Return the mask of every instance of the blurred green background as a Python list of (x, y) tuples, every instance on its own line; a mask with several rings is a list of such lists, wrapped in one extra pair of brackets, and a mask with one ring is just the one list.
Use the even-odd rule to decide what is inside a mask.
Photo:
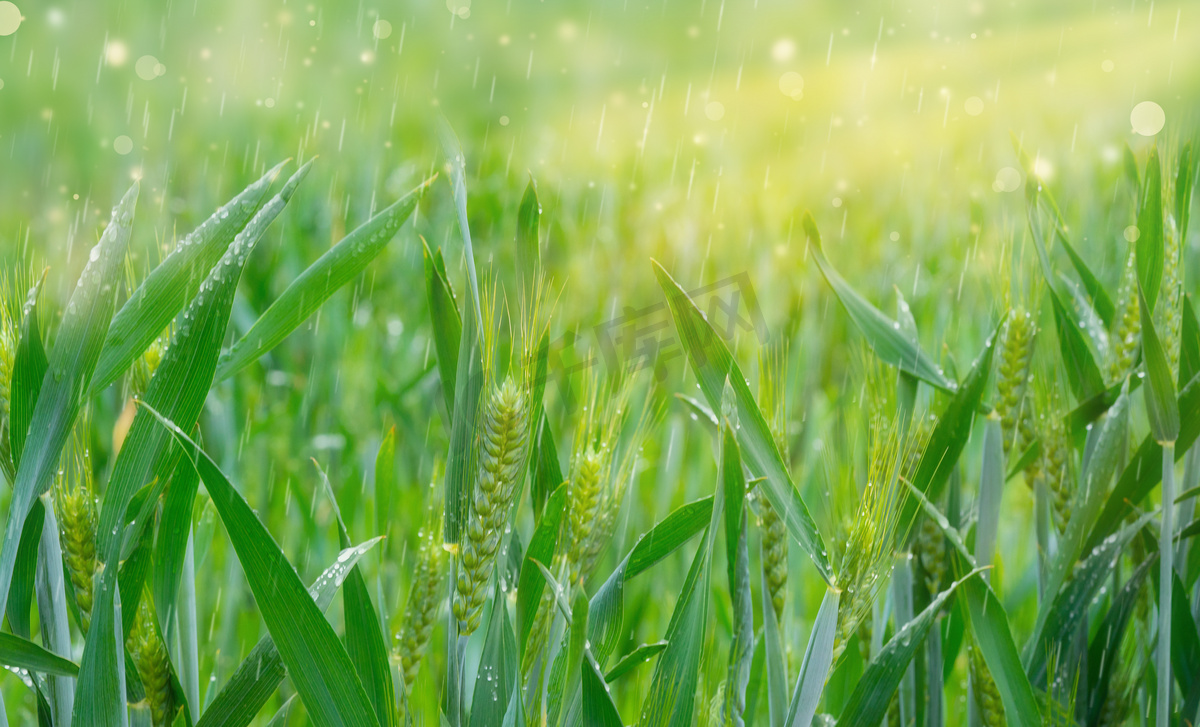
[[(284, 157), (320, 157), (310, 177), (256, 252), (243, 280), (232, 326), (242, 332), (309, 262), (369, 216), (444, 166), (435, 131), (439, 113), (456, 129), (467, 158), (470, 219), (478, 262), (490, 276), (511, 277), (516, 206), (531, 175), (542, 199), (545, 259), (559, 290), (552, 334), (580, 333), (564, 360), (585, 357), (597, 323), (662, 300), (648, 258), (660, 260), (686, 288), (748, 272), (769, 327), (792, 338), (792, 432), (798, 483), (819, 500), (826, 472), (853, 458), (864, 437), (834, 433), (854, 429), (862, 346), (806, 256), (798, 215), (810, 208), (821, 226), (830, 260), (870, 299), (889, 311), (897, 284), (912, 305), (926, 350), (969, 362), (1002, 311), (1004, 263), (1024, 240), (1023, 174), (1013, 139), (1034, 157), (1041, 181), (1052, 186), (1081, 249), (1112, 289), (1134, 211), (1120, 164), (1125, 146), (1172, 148), (1200, 102), (1200, 7), (1192, 3), (1079, 1), (822, 3), (763, 0), (621, 2), (437, 0), (431, 3), (196, 0), (81, 2), (0, 2), (0, 257), (6, 270), (49, 266), (50, 301), (64, 301), (113, 204), (134, 178), (142, 181), (129, 273), (134, 282), (219, 204)], [(203, 427), (207, 442), (306, 578), (338, 552), (332, 521), (309, 457), (328, 468), (360, 540), (372, 534), (368, 484), (380, 435), (394, 423), (408, 501), (398, 503), (380, 571), (383, 609), (397, 610), (429, 479), (447, 438), (428, 325), (418, 235), (446, 251), (455, 285), (461, 285), (461, 251), (444, 173), (413, 219), (353, 290), (343, 291), (283, 346), (211, 395)], [(648, 444), (619, 551), (673, 506), (711, 490), (711, 446), (676, 404)], [(217, 527), (199, 591), (203, 669), (221, 683), (263, 630), (237, 565)], [(671, 611), (644, 591), (652, 585), (676, 590), (686, 568), (682, 559), (660, 584), (639, 584), (629, 642), (659, 639)], [(821, 588), (803, 588), (811, 569), (794, 547), (793, 633), (805, 633)], [(1006, 521), (1000, 548), (1014, 573), (1026, 573), (1032, 547), (1026, 525)], [(1032, 619), (1031, 579), (1015, 575), (1006, 595), (1015, 618)], [(112, 391), (94, 407), (98, 431), (110, 431), (125, 402)], [(568, 443), (572, 419), (553, 383), (547, 391), (561, 440)], [(677, 358), (663, 387), (668, 392), (692, 386)], [(92, 453), (103, 472), (112, 442), (99, 434)], [(34, 705), (5, 686), (10, 715)], [(1163, 112), (1166, 126), (1133, 110), (1148, 100)], [(1024, 489), (1010, 489), (1014, 509), (1030, 513)], [(738, 341), (750, 372), (758, 341)], [(851, 443), (844, 453), (825, 450), (821, 440)], [(436, 685), (426, 668), (418, 684)]]

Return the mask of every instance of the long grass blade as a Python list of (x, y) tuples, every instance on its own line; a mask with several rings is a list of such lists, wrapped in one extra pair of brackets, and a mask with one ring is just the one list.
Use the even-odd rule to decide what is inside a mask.
[(235, 237), (259, 210), (271, 185), (288, 162), (284, 160), (217, 210), (195, 230), (180, 241), (173, 251), (153, 270), (114, 316), (106, 337), (91, 389), (93, 394), (116, 381), (194, 296), (211, 269), (225, 253)]
[[(44, 507), (45, 517), (39, 548), (38, 567), (35, 584), (42, 641), (47, 650), (68, 659), (72, 654), (71, 636), (63, 574), (61, 546), (58, 535), (58, 526), (53, 507)], [(70, 727), (75, 691), (75, 679), (63, 676), (47, 679), (47, 697), (54, 724), (60, 727)]]
[(786, 723), (789, 727), (805, 727), (811, 724), (818, 708), (833, 659), (833, 652), (838, 620), (839, 592), (829, 587), (826, 591), (814, 622), (788, 711)]
[(365, 270), (368, 264), (378, 256), (413, 212), (425, 191), (432, 182), (430, 178), (396, 202), (378, 213), (341, 240), (297, 277), (220, 360), (216, 380), (224, 380), (274, 348), (306, 320), (334, 293)]
[(194, 463), (211, 497), (245, 573), (264, 620), (310, 717), (318, 725), (379, 725), (378, 720), (347, 652), (320, 610), (307, 593), (296, 572), (248, 504), (211, 459), (178, 427), (147, 407), (149, 411), (185, 450), (185, 456)]
[(19, 332), (19, 341), (14, 355), (12, 376), (10, 386), (10, 403), (8, 427), (9, 446), (15, 478), (15, 468), (20, 462), (28, 432), (49, 364), (43, 344), (38, 312), (40, 293), (45, 278), (44, 274), (29, 292), (24, 308), (24, 313)]
[(923, 611), (897, 631), (867, 668), (851, 695), (840, 716), (840, 722), (853, 725), (877, 725), (886, 716), (889, 704), (904, 674), (935, 623), (937, 616), (961, 584), (983, 572), (977, 568), (954, 583), (935, 597)]
[(67, 305), (49, 360), (48, 368), (30, 420), (29, 430), (37, 435), (27, 442), (15, 477), (0, 556), (0, 618), (7, 602), (23, 525), (35, 499), (48, 490), (59, 463), (60, 453), (75, 423), (83, 395), (88, 389), (112, 314), (131, 228), (138, 187), (136, 182), (114, 209), (111, 222), (94, 248)]
[(765, 419), (754, 398), (739, 367), (724, 342), (674, 279), (655, 261), (655, 273), (664, 292), (680, 337), (695, 375), (710, 407), (715, 411), (719, 410), (726, 380), (732, 387), (736, 403), (736, 414), (739, 425), (736, 433), (742, 459), (753, 477), (766, 477), (761, 489), (783, 519), (791, 536), (804, 548), (827, 583), (832, 582), (833, 576), (824, 542), (782, 459)]
[[(230, 679), (207, 707), (195, 727), (246, 727), (276, 690), (286, 674), (285, 666), (271, 634), (263, 636), (241, 663)], [(326, 611), (349, 573), (363, 556), (381, 541), (375, 538), (352, 548), (341, 551), (333, 564), (314, 580), (308, 589), (308, 594), (319, 611)]]

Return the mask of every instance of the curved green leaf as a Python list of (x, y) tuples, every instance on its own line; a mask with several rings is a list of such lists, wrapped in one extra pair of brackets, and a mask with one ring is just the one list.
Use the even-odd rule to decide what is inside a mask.
[(28, 429), (39, 434), (27, 442), (14, 478), (6, 526), (0, 553), (0, 621), (6, 606), (23, 525), (35, 499), (48, 490), (59, 463), (61, 451), (75, 423), (84, 393), (89, 387), (114, 307), (126, 253), (139, 186), (135, 183), (114, 209), (111, 222), (89, 255), (89, 259), (70, 298), (61, 323)]
[(565, 482), (558, 486), (548, 500), (526, 550), (518, 581), (516, 614), (519, 651), (523, 656), (546, 582), (531, 565), (534, 561), (545, 563), (552, 562), (558, 543), (566, 502), (567, 486)]
[(1154, 438), (1161, 443), (1174, 443), (1179, 436), (1180, 418), (1171, 368), (1155, 329), (1150, 304), (1139, 285), (1139, 305), (1141, 324), (1141, 341), (1144, 363), (1150, 384), (1145, 390), (1146, 409)]
[(1148, 157), (1137, 220), (1138, 236), (1136, 242), (1136, 257), (1138, 280), (1143, 290), (1150, 309), (1154, 309), (1162, 282), (1164, 265), (1163, 210), (1161, 168), (1157, 148), (1152, 146)]
[(499, 724), (503, 721), (514, 691), (519, 691), (520, 677), (520, 659), (507, 607), (507, 600), (497, 585), (495, 597), (473, 690), (470, 724), (474, 727), (488, 727)]
[[(246, 727), (282, 682), (287, 671), (271, 634), (263, 636), (241, 663), (233, 675), (204, 711), (195, 727)], [(378, 537), (340, 552), (334, 563), (315, 579), (308, 589), (308, 594), (322, 614), (327, 610), (344, 580), (362, 556), (382, 540)]]
[(666, 648), (668, 642), (664, 640), (647, 644), (641, 644), (632, 651), (621, 658), (604, 676), (604, 681), (610, 684), (656, 656)]
[(939, 613), (959, 586), (981, 573), (981, 569), (975, 569), (936, 596), (924, 610), (901, 628), (887, 643), (867, 668), (850, 697), (840, 717), (841, 722), (852, 725), (878, 725), (886, 715), (890, 703), (908, 666), (924, 642)]
[(275, 347), (322, 305), (330, 296), (348, 282), (357, 277), (384, 248), (412, 213), (424, 192), (431, 183), (431, 178), (388, 207), (378, 213), (341, 240), (298, 276), (221, 359), (215, 379), (224, 380)]
[[(938, 419), (927, 445), (922, 453), (912, 480), (914, 487), (931, 500), (936, 500), (940, 495), (969, 439), (973, 422), (989, 380), (999, 329), (1005, 323), (1003, 318), (984, 344), (983, 350), (976, 359), (970, 371)], [(902, 503), (897, 531), (897, 539), (902, 541), (914, 534), (910, 526), (917, 513), (918, 503), (906, 497)]]
[(79, 667), (72, 662), (48, 651), (29, 640), (16, 635), (0, 632), (0, 664), (10, 667), (23, 669), (48, 675), (72, 677), (78, 675)]
[(823, 276), (875, 353), (881, 360), (944, 391), (954, 392), (955, 385), (924, 353), (915, 339), (905, 335), (899, 322), (892, 320), (858, 294), (825, 258), (822, 247), (820, 234), (810, 213), (806, 211), (803, 221), (804, 228), (809, 239), (809, 248)]
[(106, 337), (91, 389), (94, 394), (118, 379), (145, 350), (196, 293), (205, 277), (226, 251), (235, 237), (258, 211), (271, 185), (289, 160), (285, 160), (271, 169), (215, 212), (197, 228), (178, 243), (173, 251), (153, 270), (114, 316)]
[(182, 430), (147, 407), (184, 450), (185, 457), (195, 465), (225, 527), (267, 627), (310, 718), (318, 725), (353, 725), (374, 726), (380, 724), (346, 650), (301, 582), (296, 572), (248, 504), (211, 459)]
[(830, 587), (826, 592), (815, 620), (788, 711), (786, 723), (790, 727), (806, 727), (812, 724), (833, 660), (833, 651), (837, 628), (840, 592)]
[(440, 248), (432, 252), (422, 236), (424, 267), (427, 298), (439, 374), (441, 379), (442, 390), (448, 413), (453, 415), (458, 359), (458, 348), (462, 333), (462, 322), (452, 288), (447, 277), (444, 262)]
[(652, 260), (658, 281), (666, 296), (679, 336), (700, 386), (710, 407), (715, 411), (719, 410), (725, 383), (730, 382), (736, 402), (737, 440), (743, 461), (753, 476), (767, 478), (761, 489), (784, 521), (790, 534), (806, 551), (827, 583), (832, 582), (833, 574), (823, 540), (799, 492), (794, 484), (762, 414), (739, 367), (724, 342), (683, 290), (661, 265)]
[(45, 278), (44, 274), (29, 292), (24, 308), (24, 313), (19, 332), (19, 340), (14, 356), (10, 387), (10, 403), (8, 427), (10, 453), (14, 469), (20, 463), (30, 424), (49, 364), (43, 344), (38, 313), (40, 291)]

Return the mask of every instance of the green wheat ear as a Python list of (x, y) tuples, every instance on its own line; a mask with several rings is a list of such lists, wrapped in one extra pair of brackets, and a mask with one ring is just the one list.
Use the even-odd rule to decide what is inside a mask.
[(85, 414), (78, 420), (73, 436), (63, 454), (63, 464), (53, 483), (53, 504), (59, 527), (60, 543), (79, 613), (81, 631), (86, 635), (89, 628), (94, 600), (94, 582), (98, 567), (96, 540), (98, 517), (96, 498), (90, 459), (86, 438), (90, 425)]
[(483, 385), (486, 396), (477, 441), (475, 485), (470, 501), (464, 541), (458, 554), (459, 566), (452, 606), (460, 636), (468, 636), (477, 629), (499, 549), (508, 532), (510, 509), (525, 473), (530, 447), (533, 413), (541, 409), (531, 402), (537, 388), (538, 343), (548, 326), (548, 311), (544, 305), (547, 289), (542, 277), (534, 283), (531, 295), (522, 297), (515, 361), (504, 381), (498, 384), (493, 379), (497, 349), (496, 292), (493, 287), (484, 292), (485, 332), (483, 369), (489, 380)]
[(484, 414), (478, 475), (468, 517), (466, 535), (460, 555), (461, 567), (458, 577), (453, 607), (461, 635), (470, 635), (478, 627), (497, 553), (507, 526), (509, 513), (519, 477), (523, 474), (528, 441), (527, 410), (528, 403), (523, 393), (509, 377), (490, 395)]
[(1014, 449), (1019, 453), (1027, 445), (1030, 438), (1026, 425), (1029, 413), (1026, 394), (1030, 378), (1037, 330), (1033, 317), (1023, 305), (1018, 305), (1008, 319), (1000, 343), (1000, 359), (997, 377), (997, 399), (996, 410), (1000, 417), (1003, 436), (1004, 451), (1007, 457)]
[(1110, 349), (1111, 350), (1108, 381), (1119, 381), (1131, 373), (1139, 350), (1141, 329), (1137, 287), (1136, 247), (1131, 243), (1125, 262), (1118, 294), (1117, 309)]
[[(791, 460), (787, 428), (788, 414), (786, 395), (788, 351), (787, 341), (783, 341), (763, 346), (759, 355), (759, 405), (766, 419), (773, 438), (785, 465)], [(770, 596), (777, 618), (782, 621), (785, 604), (787, 588), (788, 545), (786, 525), (775, 509), (765, 498), (757, 497), (762, 530), (763, 566)]]
[[(419, 534), (420, 545), (417, 554), (414, 572), (397, 639), (396, 651), (406, 691), (411, 689), (418, 675), (420, 664), (429, 646), (442, 601), (442, 582), (447, 554), (442, 545), (442, 525), (440, 489), (433, 486), (431, 500), (422, 529)], [(440, 482), (441, 478), (436, 467), (433, 482)]]
[(835, 585), (843, 594), (844, 608), (839, 608), (837, 631), (834, 644), (834, 661), (839, 660), (859, 624), (869, 612), (877, 592), (882, 586), (893, 563), (900, 505), (900, 471), (907, 449), (913, 446), (912, 439), (903, 440), (898, 422), (877, 420), (872, 429), (869, 447), (867, 480), (861, 495), (858, 510), (846, 535)]
[(1000, 727), (1005, 724), (1004, 710), (999, 691), (995, 682), (973, 638), (968, 642), (968, 664), (974, 698), (980, 719), (980, 723), (985, 727)]
[(154, 340), (142, 355), (136, 359), (130, 370), (129, 379), (130, 395), (135, 398), (142, 397), (165, 355), (167, 344), (171, 337), (170, 330), (167, 333)]
[(568, 478), (568, 568), (571, 582), (577, 582), (588, 576), (611, 538), (640, 447), (649, 426), (659, 415), (646, 401), (640, 403), (640, 415), (629, 425), (635, 383), (631, 372), (623, 372), (615, 381), (601, 381), (597, 374), (589, 374), (584, 385), (584, 416), (576, 427)]
[(1181, 242), (1174, 215), (1167, 212), (1164, 216), (1164, 267), (1161, 288), (1162, 294), (1154, 310), (1154, 317), (1156, 328), (1160, 333), (1162, 346), (1167, 356), (1173, 379), (1177, 379), (1181, 339), (1184, 274)]
[(134, 625), (127, 639), (126, 644), (143, 685), (155, 727), (169, 724), (175, 710), (174, 699), (170, 676), (170, 666), (167, 651), (157, 629), (151, 594), (147, 588), (140, 601)]

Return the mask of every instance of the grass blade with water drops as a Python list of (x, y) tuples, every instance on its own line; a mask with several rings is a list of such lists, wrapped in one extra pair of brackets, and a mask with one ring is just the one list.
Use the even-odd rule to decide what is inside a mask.
[(84, 393), (88, 389), (112, 315), (126, 253), (138, 191), (136, 182), (114, 209), (111, 222), (89, 255), (89, 259), (71, 296), (58, 331), (46, 374), (30, 420), (29, 430), (39, 434), (25, 446), (13, 485), (3, 543), (0, 547), (0, 609), (7, 602), (22, 526), (36, 498), (48, 490), (59, 463), (60, 454), (75, 423)]
[[(1146, 398), (1146, 408), (1153, 436), (1161, 444), (1173, 444), (1180, 437), (1180, 415), (1171, 368), (1154, 326), (1151, 305), (1148, 299), (1139, 288), (1139, 306), (1140, 310), (1143, 359), (1149, 383), (1145, 390)], [(1173, 501), (1173, 494), (1169, 500), (1165, 499), (1164, 504)]]
[(211, 459), (182, 430), (147, 407), (184, 450), (184, 456), (195, 465), (220, 516), (271, 636), (311, 719), (318, 725), (379, 725), (378, 720), (346, 650), (334, 631), (301, 582), (295, 570), (248, 504)]
[(920, 348), (918, 342), (903, 333), (898, 322), (888, 317), (860, 296), (825, 258), (819, 232), (810, 213), (806, 211), (803, 221), (804, 228), (809, 240), (809, 248), (823, 276), (874, 352), (883, 361), (944, 391), (953, 391), (955, 386)]
[(853, 725), (877, 725), (886, 716), (889, 705), (904, 673), (925, 640), (938, 615), (959, 586), (981, 573), (981, 569), (975, 569), (936, 596), (924, 610), (900, 629), (887, 643), (879, 654), (869, 665), (851, 695), (839, 718), (842, 723)]
[(710, 406), (715, 411), (719, 410), (724, 386), (729, 382), (733, 389), (739, 426), (736, 433), (742, 459), (753, 476), (767, 478), (760, 488), (783, 519), (791, 536), (804, 548), (827, 583), (832, 582), (833, 576), (824, 542), (800, 494), (792, 480), (764, 417), (755, 400), (738, 365), (724, 342), (674, 279), (656, 262), (652, 261), (658, 281), (666, 296), (675, 325), (693, 371)]
[[(279, 214), (310, 166), (305, 165), (235, 238), (219, 264), (215, 266), (184, 313), (182, 321), (144, 396), (151, 406), (189, 427), (196, 423), (211, 385), (221, 343), (225, 334), (234, 295), (247, 256), (275, 216)], [(100, 515), (97, 549), (102, 561), (111, 566), (121, 561), (129, 505), (143, 484), (153, 480), (152, 493), (139, 507), (134, 527), (128, 528), (131, 544), (140, 540), (138, 529), (144, 527), (173, 468), (170, 435), (141, 410), (136, 415), (112, 471)], [(121, 655), (111, 647), (123, 643), (119, 631), (107, 637), (89, 639), (85, 646), (75, 710), (77, 718), (98, 723), (113, 718), (107, 707), (121, 691), (114, 681)], [(98, 626), (110, 629), (118, 624), (109, 614), (115, 608), (117, 584), (116, 567), (107, 567), (100, 573), (98, 595), (94, 609), (105, 616)], [(141, 587), (125, 596), (130, 614), (136, 614)]]
[(493, 605), (473, 690), (470, 724), (474, 727), (487, 727), (501, 723), (506, 713), (514, 691), (519, 691), (520, 681), (520, 659), (514, 634), (507, 607), (507, 599), (497, 585)]
[(17, 553), (6, 611), (10, 629), (16, 635), (28, 640), (31, 636), (31, 626), (30, 615), (34, 592), (34, 579), (36, 573), (40, 542), (45, 518), (45, 510), (42, 497), (34, 501), (24, 524), (18, 545)]
[(541, 577), (532, 563), (537, 562), (547, 563), (552, 562), (557, 548), (566, 503), (567, 487), (564, 482), (556, 488), (549, 498), (527, 547), (520, 572), (517, 590), (516, 618), (517, 624), (517, 641), (522, 659), (532, 629), (545, 584), (545, 579)]
[[(345, 626), (345, 644), (350, 659), (372, 705), (381, 727), (396, 727), (395, 697), (391, 666), (385, 639), (377, 613), (371, 601), (362, 569), (355, 565), (347, 575), (342, 589)], [(344, 551), (353, 546), (331, 483), (323, 470), (314, 462), (335, 516), (340, 546)]]
[(725, 485), (728, 479), (742, 477), (742, 462), (732, 427), (727, 419), (722, 425), (718, 484), (712, 514), (705, 537), (695, 555), (671, 617), (666, 634), (668, 645), (657, 661), (648, 694), (643, 702), (639, 725), (646, 727), (682, 727), (692, 724), (695, 694), (704, 653), (705, 632), (708, 619), (712, 557), (716, 535), (721, 523)]
[(453, 415), (459, 347), (462, 329), (462, 322), (454, 294), (447, 277), (440, 247), (432, 253), (422, 237), (426, 289), (435, 349), (443, 396), (448, 414)]
[(421, 197), (433, 180), (429, 179), (390, 206), (376, 214), (341, 240), (298, 276), (221, 359), (216, 376), (217, 381), (226, 379), (274, 348), (306, 320), (335, 292), (362, 273), (370, 262), (379, 255), (415, 210)]
[[(968, 442), (975, 415), (979, 409), (990, 375), (998, 333), (1005, 322), (1002, 317), (969, 372), (939, 417), (913, 475), (912, 484), (931, 501), (938, 499)], [(919, 503), (906, 496), (902, 501), (897, 530), (897, 539), (902, 541), (914, 534), (911, 526), (918, 511)]]
[(657, 642), (640, 645), (620, 659), (604, 676), (604, 681), (608, 683), (614, 682), (655, 657), (665, 649), (668, 642), (663, 640)]
[(1056, 227), (1056, 234), (1071, 261), (1090, 300), (1090, 304), (1105, 326), (1111, 328), (1116, 312), (1115, 306), (1107, 292), (1083, 259), (1074, 248), (1060, 228)]
[(1137, 219), (1136, 257), (1138, 281), (1151, 310), (1155, 307), (1163, 278), (1163, 269), (1165, 257), (1161, 164), (1156, 146), (1152, 146), (1147, 161)]
[(176, 245), (175, 249), (153, 270), (114, 316), (106, 337), (91, 389), (94, 394), (118, 379), (195, 295), (210, 270), (221, 258), (236, 236), (259, 210), (271, 185), (288, 161), (284, 160), (220, 208)]
[[(195, 727), (246, 727), (279, 686), (287, 672), (278, 649), (272, 637), (268, 634), (263, 636), (240, 664), (234, 674), (212, 701), (197, 722)], [(308, 589), (309, 596), (322, 613), (327, 610), (348, 574), (363, 556), (381, 541), (375, 538), (352, 548), (341, 551), (333, 564), (314, 580)]]
[(606, 678), (601, 676), (595, 664), (585, 656), (582, 668), (582, 703), (583, 727), (622, 727), (623, 722), (614, 704), (606, 682)]
[(8, 667), (19, 668), (50, 675), (74, 677), (78, 674), (79, 667), (69, 660), (57, 655), (30, 641), (17, 635), (0, 632), (0, 663)]
[[(1121, 474), (1086, 540), (1085, 547), (1092, 548), (1119, 528), (1129, 514), (1136, 508), (1161, 480), (1163, 472), (1163, 447), (1157, 442), (1152, 434), (1148, 434)], [(1200, 377), (1186, 384), (1177, 398), (1180, 421), (1179, 437), (1176, 442), (1174, 457), (1177, 461), (1192, 445), (1200, 434)]]
[(679, 507), (641, 537), (630, 552), (593, 596), (589, 608), (589, 639), (598, 665), (603, 668), (619, 641), (624, 625), (624, 587), (629, 580), (644, 572), (703, 531), (710, 521), (715, 497), (710, 496)]
[(10, 401), (8, 429), (10, 452), (14, 469), (19, 465), (32, 419), (49, 364), (43, 344), (38, 312), (40, 293), (45, 277), (45, 272), (28, 294), (19, 331), (19, 340), (15, 353), (10, 389)]
[(804, 727), (811, 724), (818, 708), (833, 659), (833, 653), (838, 621), (839, 592), (829, 587), (826, 591), (814, 622), (788, 711), (786, 723), (789, 727)]

